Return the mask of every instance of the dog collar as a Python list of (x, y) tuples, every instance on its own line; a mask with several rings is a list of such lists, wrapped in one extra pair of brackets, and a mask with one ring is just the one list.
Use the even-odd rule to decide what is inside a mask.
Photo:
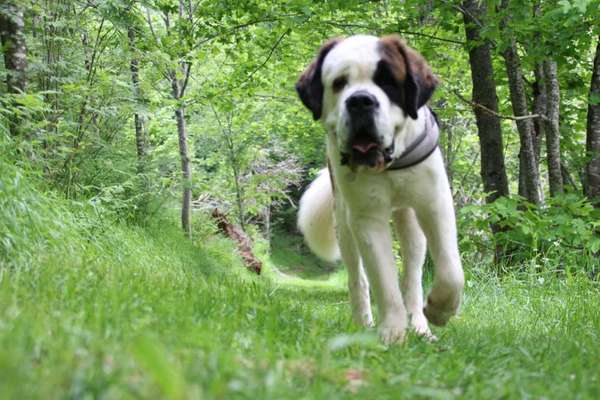
[(386, 168), (386, 170), (398, 170), (407, 168), (419, 164), (430, 156), (438, 146), (439, 134), (439, 127), (435, 113), (428, 107), (426, 107), (425, 126), (423, 131), (398, 157), (394, 158)]

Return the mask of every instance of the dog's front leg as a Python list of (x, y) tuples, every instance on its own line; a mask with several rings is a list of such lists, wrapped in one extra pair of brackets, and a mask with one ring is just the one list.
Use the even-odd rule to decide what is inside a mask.
[(460, 305), (464, 283), (464, 275), (458, 250), (455, 217), (450, 191), (447, 187), (446, 190), (441, 190), (437, 198), (429, 202), (423, 202), (417, 210), (417, 216), (420, 224), (427, 238), (429, 249), (435, 265), (435, 273), (432, 287), (424, 311), (428, 320), (435, 325), (442, 326), (446, 324), (451, 317), (457, 313)]
[(414, 210), (408, 208), (395, 211), (393, 217), (398, 238), (400, 242), (400, 250), (402, 257), (404, 268), (404, 274), (401, 283), (401, 289), (406, 309), (412, 326), (418, 334), (432, 339), (436, 338), (432, 334), (428, 326), (428, 322), (424, 314), (423, 309), (422, 267), (424, 262), (427, 248), (425, 237), (418, 223)]
[(339, 212), (336, 218), (339, 243), (342, 259), (347, 268), (348, 276), (348, 287), (352, 309), (353, 319), (358, 325), (369, 327), (373, 325), (373, 319), (371, 310), (369, 290), (369, 284), (362, 265), (361, 258), (347, 223), (341, 214), (343, 212)]
[(348, 286), (353, 317), (354, 322), (362, 326), (368, 327), (373, 325), (373, 319), (371, 310), (369, 290), (369, 284), (362, 265), (361, 258), (352, 235), (347, 218), (347, 211), (344, 204), (340, 200), (342, 195), (337, 195), (336, 200), (335, 213), (336, 227), (341, 255), (343, 261), (347, 269), (348, 275)]
[(380, 316), (379, 333), (383, 342), (387, 344), (403, 341), (407, 324), (407, 317), (398, 282), (397, 270), (392, 249), (392, 238), (389, 223), (389, 215), (385, 216), (362, 215), (351, 215), (351, 230), (361, 255), (378, 308)]

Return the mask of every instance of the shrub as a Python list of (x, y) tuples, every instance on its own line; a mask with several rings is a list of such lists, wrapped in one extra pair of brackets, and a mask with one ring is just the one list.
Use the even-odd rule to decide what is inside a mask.
[[(493, 254), (496, 248), (504, 259), (496, 261), (508, 268), (530, 265), (570, 272), (581, 270), (596, 275), (598, 267), (598, 254), (600, 250), (600, 210), (596, 209), (584, 198), (574, 194), (567, 194), (553, 198), (548, 198), (545, 204), (537, 207), (521, 198), (502, 198), (493, 203), (484, 206), (474, 205), (464, 207), (459, 211), (460, 241), (463, 251), (469, 252)], [(501, 230), (495, 235), (491, 235), (490, 224), (496, 224)]]

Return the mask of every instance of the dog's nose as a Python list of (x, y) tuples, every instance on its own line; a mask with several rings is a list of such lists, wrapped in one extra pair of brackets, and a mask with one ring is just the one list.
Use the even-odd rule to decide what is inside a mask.
[(347, 98), (346, 102), (346, 106), (348, 110), (352, 112), (361, 111), (371, 111), (377, 108), (379, 104), (375, 96), (367, 92), (360, 91), (353, 94)]

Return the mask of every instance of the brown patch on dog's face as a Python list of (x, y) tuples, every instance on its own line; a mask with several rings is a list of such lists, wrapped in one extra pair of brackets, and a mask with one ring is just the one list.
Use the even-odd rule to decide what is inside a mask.
[(374, 75), (373, 80), (385, 92), (392, 102), (399, 106), (413, 119), (417, 119), (417, 110), (429, 100), (439, 81), (425, 60), (420, 54), (410, 47), (397, 35), (391, 35), (380, 38), (379, 49), (381, 57)]
[(320, 49), (316, 58), (301, 75), (296, 84), (296, 89), (302, 102), (313, 113), (313, 117), (316, 121), (321, 117), (322, 109), (324, 87), (321, 79), (322, 65), (325, 58), (332, 48), (343, 39), (339, 38), (334, 38), (326, 42)]

